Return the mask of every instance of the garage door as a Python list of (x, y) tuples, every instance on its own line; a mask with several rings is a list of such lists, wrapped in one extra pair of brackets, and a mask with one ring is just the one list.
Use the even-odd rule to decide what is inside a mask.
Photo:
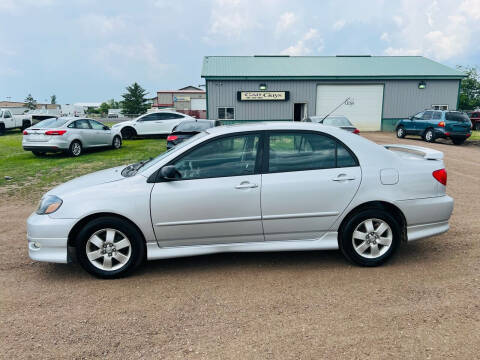
[(317, 85), (317, 92), (316, 115), (325, 116), (330, 112), (348, 97), (353, 100), (350, 105), (343, 105), (331, 115), (345, 115), (359, 130), (368, 131), (374, 131), (381, 130), (382, 107), (383, 97), (383, 85), (376, 85)]

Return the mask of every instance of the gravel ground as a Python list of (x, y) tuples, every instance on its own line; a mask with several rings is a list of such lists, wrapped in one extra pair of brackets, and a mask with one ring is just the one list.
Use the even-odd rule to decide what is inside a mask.
[[(102, 281), (91, 277), (75, 265), (59, 265), (33, 262), (28, 257), (25, 236), (25, 220), (35, 205), (0, 200), (0, 215), (3, 225), (0, 242), (0, 358), (95, 358), (220, 359), (320, 359), (393, 358), (412, 359), (437, 358), (476, 359), (480, 348), (480, 147), (471, 145), (455, 146), (445, 143), (428, 145), (445, 152), (448, 175), (448, 192), (456, 201), (450, 232), (403, 246), (395, 258), (383, 267), (367, 269), (349, 265), (338, 251), (277, 253), (225, 254), (150, 262), (131, 277), (112, 281)], [(382, 143), (397, 142), (392, 134), (372, 133), (365, 136)], [(401, 143), (426, 145), (418, 140), (405, 139)]]

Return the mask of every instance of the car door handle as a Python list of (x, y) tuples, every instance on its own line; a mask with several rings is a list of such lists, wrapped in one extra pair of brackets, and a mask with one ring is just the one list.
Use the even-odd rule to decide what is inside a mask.
[(234, 187), (237, 189), (241, 189), (256, 188), (258, 187), (258, 185), (253, 183), (247, 182), (243, 182), (238, 185)]
[(350, 181), (355, 180), (355, 177), (351, 176), (349, 176), (346, 174), (340, 174), (336, 176), (338, 177), (333, 178), (332, 181), (338, 181), (336, 182), (345, 181)]
[(162, 121), (155, 121), (155, 123), (156, 123), (160, 124), (164, 122)]

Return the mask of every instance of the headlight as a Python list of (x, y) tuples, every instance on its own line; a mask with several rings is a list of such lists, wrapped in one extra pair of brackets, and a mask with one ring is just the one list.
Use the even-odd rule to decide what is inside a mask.
[(54, 195), (50, 195), (43, 198), (42, 199), (36, 212), (36, 213), (40, 215), (53, 213), (59, 209), (63, 202), (60, 198)]

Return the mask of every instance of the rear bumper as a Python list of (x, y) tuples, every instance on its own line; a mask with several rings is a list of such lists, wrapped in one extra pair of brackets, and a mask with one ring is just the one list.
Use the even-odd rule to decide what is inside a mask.
[(395, 202), (405, 216), (407, 224), (407, 237), (408, 241), (411, 241), (443, 233), (449, 230), (448, 221), (452, 213), (454, 205), (454, 200), (450, 197), (446, 195), (442, 196), (422, 199), (404, 200)]
[(76, 219), (56, 219), (52, 218), (47, 215), (38, 215), (34, 213), (27, 219), (27, 236), (29, 256), (32, 260), (59, 263), (65, 263), (70, 262), (67, 249), (68, 235), (75, 223)]
[(34, 151), (53, 152), (61, 151), (65, 150), (56, 146), (48, 145), (43, 146), (35, 145), (34, 146), (30, 145), (24, 145), (23, 148), (26, 151)]
[(438, 138), (451, 138), (462, 139), (466, 139), (471, 136), (471, 132), (465, 133), (466, 132), (461, 133), (449, 132), (442, 129), (435, 129), (435, 137)]

